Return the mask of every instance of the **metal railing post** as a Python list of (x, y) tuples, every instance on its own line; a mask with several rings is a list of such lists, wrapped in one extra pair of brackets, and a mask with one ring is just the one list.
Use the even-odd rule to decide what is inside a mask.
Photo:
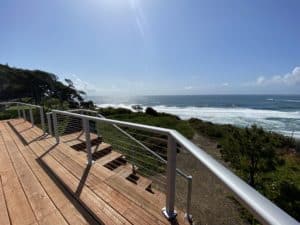
[(84, 132), (85, 134), (86, 143), (87, 157), (88, 163), (90, 166), (93, 162), (92, 155), (91, 144), (90, 137), (90, 133), (89, 120), (86, 118), (82, 118)]
[(32, 124), (32, 128), (34, 125), (34, 120), (33, 115), (32, 108), (29, 109), (30, 115), (30, 120)]
[(47, 115), (48, 130), (48, 131), (51, 136), (53, 136), (52, 125), (51, 117), (51, 113), (47, 113), (46, 115)]
[(41, 125), (42, 129), (44, 132), (45, 133), (46, 132), (45, 127), (44, 112), (43, 107), (40, 107), (40, 113)]
[(163, 213), (167, 219), (171, 220), (175, 218), (177, 214), (174, 208), (175, 203), (175, 199), (176, 171), (176, 153), (177, 155), (176, 143), (175, 139), (170, 135), (168, 135), (168, 142), (167, 163), (167, 182), (166, 187), (167, 185), (166, 192), (167, 190), (166, 197), (166, 207), (162, 209)]
[(17, 108), (18, 114), (18, 118), (21, 118), (20, 105), (21, 104), (17, 103)]
[(26, 113), (24, 108), (22, 109), (23, 119), (26, 120)]
[(188, 221), (188, 222), (192, 223), (191, 207), (192, 187), (192, 176), (188, 176), (187, 179), (188, 185), (187, 200), (187, 205), (185, 217)]
[(55, 112), (52, 113), (53, 122), (53, 126), (55, 138), (56, 138), (56, 142), (59, 143), (59, 138), (58, 127), (57, 120), (57, 116)]

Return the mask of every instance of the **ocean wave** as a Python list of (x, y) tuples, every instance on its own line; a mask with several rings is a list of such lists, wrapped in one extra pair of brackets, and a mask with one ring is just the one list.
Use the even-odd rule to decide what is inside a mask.
[(300, 103), (300, 100), (296, 99), (277, 99), (269, 98), (265, 100), (270, 101), (285, 102)]
[(102, 108), (106, 108), (110, 107), (115, 108), (123, 108), (128, 109), (134, 111), (135, 111), (132, 107), (133, 105), (137, 105), (135, 104), (125, 104), (122, 103), (118, 104), (96, 104), (97, 107)]
[(282, 100), (286, 102), (291, 102), (300, 103), (300, 100), (288, 99), (286, 100)]
[(258, 109), (244, 108), (232, 107), (228, 108), (222, 107), (181, 107), (160, 105), (152, 107), (158, 111), (175, 114), (185, 119), (194, 117), (211, 118), (211, 117), (216, 118), (225, 118), (223, 117), (232, 118), (237, 118), (235, 117), (244, 118), (242, 117), (249, 118), (263, 119), (274, 118), (300, 119), (300, 111), (293, 111), (289, 112), (285, 111), (271, 110)]
[[(300, 137), (300, 111), (288, 111), (268, 110), (258, 109), (244, 108), (232, 107), (228, 108), (216, 107), (196, 107), (192, 106), (184, 107), (169, 106), (163, 105), (158, 105), (154, 106), (150, 106), (159, 112), (163, 112), (179, 116), (182, 119), (198, 118), (199, 119), (219, 124), (230, 124), (242, 127), (251, 126), (252, 124), (256, 124), (268, 130), (278, 132), (289, 136), (293, 133), (294, 136)], [(135, 104), (102, 104), (97, 107), (109, 107), (118, 108), (122, 107), (134, 111), (131, 107)], [(145, 111), (146, 106), (142, 106)]]

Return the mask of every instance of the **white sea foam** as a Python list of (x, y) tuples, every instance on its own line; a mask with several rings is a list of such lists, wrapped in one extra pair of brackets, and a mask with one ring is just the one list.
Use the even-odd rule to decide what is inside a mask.
[[(286, 135), (290, 135), (293, 133), (294, 137), (300, 137), (300, 111), (294, 111), (290, 112), (286, 111), (269, 110), (231, 107), (232, 108), (206, 107), (180, 107), (172, 106), (159, 105), (155, 106), (150, 106), (159, 112), (163, 112), (173, 114), (178, 116), (182, 119), (198, 118), (203, 120), (208, 121), (219, 124), (230, 124), (238, 126), (249, 126), (253, 124), (256, 124), (268, 130), (274, 131), (282, 133)], [(102, 104), (98, 107), (109, 107), (118, 108), (120, 107), (130, 109), (133, 111), (131, 106), (135, 104), (130, 105), (122, 104)]]
[(300, 100), (290, 99), (286, 99), (288, 100), (282, 100), (288, 102), (300, 103)]
[(296, 99), (277, 99), (269, 98), (265, 100), (270, 101), (285, 102), (300, 103), (300, 100)]

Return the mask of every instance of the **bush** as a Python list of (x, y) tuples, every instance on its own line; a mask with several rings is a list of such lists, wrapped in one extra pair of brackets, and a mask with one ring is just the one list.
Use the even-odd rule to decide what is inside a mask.
[(118, 115), (131, 114), (132, 112), (131, 110), (124, 108), (118, 108), (108, 107), (106, 108), (100, 108), (99, 107), (98, 112), (101, 114), (105, 116), (113, 116)]
[(297, 138), (296, 142), (295, 146), (296, 144), (295, 148), (298, 153), (300, 153), (300, 140), (298, 139)]
[(282, 208), (286, 211), (297, 220), (300, 220), (300, 190), (293, 182), (285, 181), (280, 184), (279, 190), (281, 194), (274, 200), (277, 205)]
[(80, 106), (86, 109), (94, 110), (95, 108), (94, 102), (92, 101), (84, 101), (80, 103)]
[(158, 116), (158, 112), (153, 109), (154, 108), (148, 107), (147, 106), (145, 113), (152, 116)]

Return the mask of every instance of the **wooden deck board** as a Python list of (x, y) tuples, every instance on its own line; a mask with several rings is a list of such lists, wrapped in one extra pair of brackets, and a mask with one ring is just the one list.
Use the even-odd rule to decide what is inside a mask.
[[(37, 179), (19, 151), (12, 139), (11, 138), (9, 142), (7, 139), (6, 143), (7, 149), (14, 167), (17, 175), (25, 193), (37, 220), (40, 222), (46, 217), (51, 220), (55, 221), (55, 224), (67, 224), (64, 218), (59, 212), (55, 213), (55, 211), (58, 211)], [(3, 136), (9, 139), (10, 137), (9, 133), (5, 132)], [(54, 217), (50, 215), (55, 215)]]
[(78, 225), (85, 224), (98, 224), (82, 207), (73, 197), (63, 190), (63, 187), (53, 180), (53, 177), (50, 177), (43, 168), (39, 165), (38, 160), (36, 156), (28, 147), (23, 145), (18, 137), (14, 136), (12, 130), (8, 129), (7, 130), (11, 135), (20, 150), (20, 152), (23, 156), (39, 181), (43, 186), (48, 195), (52, 200), (55, 205), (59, 210), (69, 224), (74, 224)]
[[(76, 151), (67, 144), (62, 142), (56, 146), (55, 138), (43, 137), (43, 133), (38, 127), (32, 127), (30, 123), (20, 120), (11, 120), (9, 121), (22, 138), (18, 137), (8, 125), (4, 126), (11, 134), (18, 147), (17, 153), (13, 149), (12, 154), (17, 154), (17, 161), (26, 160), (28, 165), (18, 167), (18, 173), (31, 174), (24, 182), (28, 183), (33, 180), (32, 173), (38, 178), (40, 185), (44, 186), (52, 179), (48, 176), (54, 176), (64, 188), (68, 190), (69, 194), (78, 200), (69, 201), (66, 197), (62, 200), (54, 194), (50, 196), (48, 192), (52, 190), (62, 192), (53, 181), (49, 189), (43, 188), (57, 209), (41, 218), (52, 217), (59, 218), (60, 213), (69, 224), (87, 224), (85, 218), (79, 217), (81, 222), (77, 223), (71, 219), (72, 215), (76, 215), (77, 207), (72, 206), (71, 202), (75, 204), (74, 201), (80, 206), (82, 211), (97, 218), (99, 223), (108, 224), (172, 224), (174, 223), (165, 219), (161, 212), (161, 208), (165, 205), (163, 193), (155, 194), (149, 193), (144, 188), (149, 184), (144, 180), (145, 185), (137, 185), (125, 179), (130, 170), (123, 170), (123, 168), (130, 165), (123, 165), (114, 172), (104, 167), (104, 164), (122, 155), (114, 151), (100, 158), (89, 169), (86, 163), (87, 161), (85, 153)], [(181, 211), (178, 220), (175, 224), (185, 224)], [(7, 168), (0, 166), (0, 175), (7, 173)], [(78, 134), (73, 134), (68, 137), (71, 144), (71, 138), (77, 138)], [(46, 222), (52, 219), (46, 219), (32, 222)], [(122, 171), (126, 171), (126, 176), (121, 177)], [(23, 139), (29, 145), (24, 145), (21, 141)], [(51, 174), (45, 172), (45, 167)], [(29, 192), (28, 188), (28, 196), (30, 196)], [(38, 210), (37, 208), (32, 211)]]
[(10, 221), (7, 209), (6, 202), (3, 190), (2, 183), (2, 179), (0, 174), (0, 224), (10, 224)]
[(0, 167), (0, 171), (6, 170), (6, 173), (1, 175), (2, 186), (4, 195), (6, 199), (7, 210), (11, 220), (11, 224), (22, 224), (27, 225), (32, 224), (37, 222), (37, 221), (20, 183), (17, 175), (14, 170), (12, 163), (7, 152), (6, 146), (7, 138), (4, 138), (3, 135), (2, 127), (0, 127), (1, 131), (0, 144), (0, 154), (1, 160)]

